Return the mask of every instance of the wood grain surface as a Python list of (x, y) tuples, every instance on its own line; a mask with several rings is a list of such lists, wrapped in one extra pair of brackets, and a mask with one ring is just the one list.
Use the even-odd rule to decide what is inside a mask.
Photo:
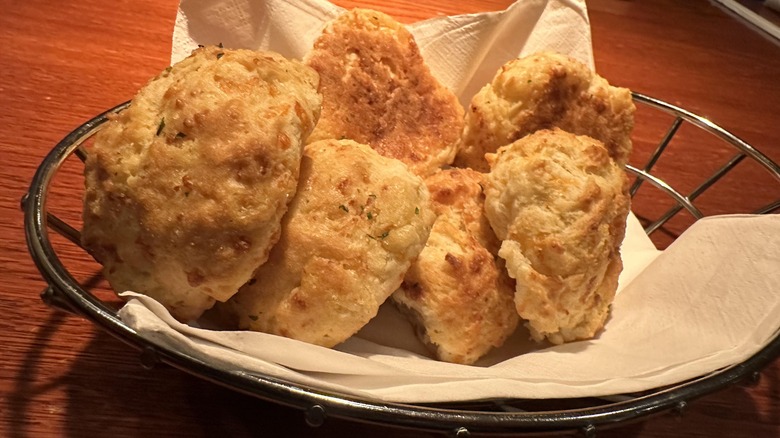
[[(236, 393), (164, 365), (149, 371), (142, 367), (136, 352), (82, 319), (45, 307), (38, 295), (45, 285), (26, 250), (19, 202), (42, 158), (65, 134), (98, 113), (132, 97), (148, 79), (167, 66), (177, 1), (136, 0), (59, 2), (0, 0), (0, 283), (0, 436), (16, 437), (37, 436), (322, 436), (437, 436), (431, 433), (395, 429), (330, 418), (319, 429), (306, 426), (302, 412)], [(611, 82), (668, 101), (710, 118), (776, 160), (780, 162), (780, 47), (706, 1), (643, 0), (593, 0), (588, 2), (597, 70)], [(774, 360), (754, 386), (734, 386), (696, 400), (682, 416), (667, 414), (598, 433), (607, 437), (780, 437), (780, 360)], [(735, 153), (694, 129), (683, 128), (658, 164), (659, 174), (684, 191), (691, 190)], [(746, 161), (699, 199), (705, 214), (751, 211), (780, 198), (780, 183)], [(346, 8), (358, 5), (382, 10), (407, 23), (437, 15), (505, 9), (509, 0), (449, 1), (337, 1)], [(79, 224), (81, 183), (78, 163), (71, 163), (59, 175), (52, 208), (67, 221)], [(639, 110), (632, 163), (641, 167), (672, 121), (669, 117)], [(64, 261), (78, 279), (88, 279), (98, 271), (77, 249), (58, 239)], [(653, 189), (641, 188), (634, 206), (638, 215), (652, 220), (670, 206)], [(692, 221), (684, 213), (653, 237), (663, 248)]]

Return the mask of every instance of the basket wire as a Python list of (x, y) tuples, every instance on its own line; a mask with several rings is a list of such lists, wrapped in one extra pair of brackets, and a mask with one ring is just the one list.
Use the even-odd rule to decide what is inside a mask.
[[(28, 192), (22, 199), (28, 248), (36, 265), (49, 286), (41, 294), (42, 300), (48, 305), (86, 318), (124, 342), (141, 350), (140, 361), (148, 369), (161, 362), (210, 381), (259, 398), (303, 410), (305, 421), (314, 428), (330, 417), (412, 429), (448, 432), (457, 436), (468, 436), (470, 432), (497, 433), (549, 433), (578, 431), (587, 436), (595, 436), (597, 428), (606, 428), (668, 410), (682, 413), (691, 400), (747, 379), (756, 380), (759, 370), (780, 356), (780, 333), (766, 346), (746, 361), (676, 385), (640, 393), (578, 399), (542, 400), (503, 399), (456, 403), (410, 404), (381, 402), (343, 394), (331, 393), (272, 377), (234, 369), (218, 369), (191, 356), (144, 339), (120, 320), (115, 310), (80, 285), (63, 265), (52, 246), (48, 232), (49, 228), (81, 248), (80, 232), (47, 210), (46, 203), (53, 178), (66, 159), (73, 154), (84, 160), (80, 145), (97, 132), (110, 115), (129, 106), (126, 102), (97, 116), (72, 132), (56, 145), (39, 166)], [(707, 119), (666, 102), (633, 92), (634, 101), (674, 116), (673, 122), (643, 168), (626, 166), (627, 172), (636, 177), (629, 191), (632, 197), (646, 183), (665, 193), (675, 201), (675, 205), (644, 228), (647, 235), (655, 232), (684, 209), (697, 220), (704, 216), (694, 202), (709, 188), (746, 158), (750, 158), (768, 172), (780, 185), (780, 167), (753, 147)], [(652, 173), (658, 160), (679, 130), (686, 122), (720, 138), (736, 149), (737, 153), (688, 194), (683, 194)], [(756, 214), (772, 213), (780, 209), (780, 198), (752, 212)]]

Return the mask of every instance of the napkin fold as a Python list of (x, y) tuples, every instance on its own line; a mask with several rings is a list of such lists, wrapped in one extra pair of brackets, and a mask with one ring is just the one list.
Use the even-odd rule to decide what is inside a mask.
[[(655, 248), (631, 213), (622, 250), (624, 265), (610, 319), (597, 339), (555, 346), (532, 343), (522, 327), (501, 348), (494, 350), (472, 367), (432, 360), (410, 325), (388, 304), (363, 330), (333, 350), (263, 333), (208, 330), (179, 323), (156, 300), (131, 292), (121, 294), (130, 300), (118, 315), (142, 337), (232, 372), (269, 376), (324, 390), (387, 401), (416, 403), (501, 398), (558, 398), (599, 396), (647, 390), (685, 381), (743, 361), (776, 337), (780, 326), (780, 217), (739, 215), (706, 218), (697, 222), (663, 253)], [(409, 25), (434, 75), (458, 94), (463, 104), (508, 60), (543, 49), (569, 54), (593, 67), (588, 17), (584, 0), (520, 0), (505, 11), (436, 18)], [(181, 0), (173, 37), (172, 63), (181, 59), (200, 43), (277, 51), (289, 57), (302, 58), (327, 21), (343, 10), (325, 1)]]

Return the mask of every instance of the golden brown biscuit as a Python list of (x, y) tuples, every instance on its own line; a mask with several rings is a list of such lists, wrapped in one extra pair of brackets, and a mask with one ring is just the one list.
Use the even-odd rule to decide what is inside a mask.
[(216, 300), (223, 301), (231, 297), (265, 259), (278, 237), (281, 219), (295, 191), (304, 141), (318, 119), (321, 99), (317, 92), (318, 74), (306, 66), (273, 53), (205, 47), (160, 74), (139, 91), (129, 108), (112, 118), (98, 135), (86, 161), (83, 243), (104, 266), (103, 273), (116, 291), (132, 290), (147, 294), (161, 302), (180, 320), (195, 319)]
[(606, 146), (611, 157), (621, 165), (626, 163), (631, 150), (630, 134), (633, 128), (635, 107), (628, 89), (610, 86), (607, 81), (594, 73), (584, 64), (563, 55), (551, 53), (540, 53), (511, 61), (501, 68), (491, 82), (482, 88), (473, 98), (466, 115), (466, 124), (454, 165), (486, 172), (489, 167), (484, 157), (486, 153), (493, 153), (499, 148), (537, 130), (555, 127), (580, 135), (587, 135), (600, 141)]
[(443, 87), (430, 73), (411, 34), (402, 25), (383, 13), (364, 9), (355, 9), (342, 15), (328, 25), (305, 61), (321, 75), (320, 91), (323, 95), (322, 117), (309, 141), (325, 139), (350, 139), (369, 145), (384, 156), (396, 158), (407, 164), (418, 175), (427, 176), (440, 167), (452, 163), (463, 124), (463, 109), (452, 92)]
[(463, 364), (472, 364), (494, 347), (500, 346), (518, 325), (518, 316), (513, 303), (514, 285), (500, 262), (488, 248), (498, 251), (498, 242), (483, 213), (484, 197), (481, 186), (484, 175), (468, 169), (450, 169), (436, 173), (426, 180), (437, 217), (425, 247), (407, 273), (401, 288), (393, 294), (393, 300), (418, 328), (418, 335), (424, 343), (430, 347), (438, 359)]
[(609, 156), (606, 148), (596, 140), (555, 129), (539, 131), (500, 149), (491, 159), (491, 170), (487, 177), (485, 212), (498, 237), (503, 241), (498, 255), (504, 259), (510, 276), (516, 279), (515, 303), (519, 314), (525, 319), (534, 339), (559, 343), (593, 337), (604, 324), (617, 288), (617, 280), (622, 267), (619, 249), (624, 236), (629, 200), (626, 174)]
[(381, 156), (369, 147), (349, 140), (325, 140), (306, 145), (298, 192), (283, 223), (281, 239), (272, 251), (268, 262), (259, 268), (253, 279), (225, 304), (240, 328), (272, 333), (328, 347), (335, 346), (350, 337), (376, 315), (379, 307), (400, 284), (410, 264), (423, 248), (434, 219), (424, 182), (399, 161)]

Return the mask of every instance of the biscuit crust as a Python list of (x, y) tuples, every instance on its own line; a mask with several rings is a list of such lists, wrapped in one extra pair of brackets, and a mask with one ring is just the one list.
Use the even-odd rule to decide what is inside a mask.
[(315, 43), (305, 62), (321, 75), (320, 90), (324, 98), (321, 119), (311, 137), (311, 141), (326, 139), (350, 139), (369, 145), (382, 155), (401, 160), (417, 174), (423, 177), (452, 162), (463, 125), (463, 109), (454, 94), (441, 85), (431, 74), (421, 55), (413, 37), (405, 27), (385, 14), (373, 10), (353, 9), (331, 22)]
[(575, 134), (588, 136), (603, 142), (611, 157), (621, 165), (626, 163), (632, 147), (630, 136), (633, 129), (635, 107), (628, 89), (611, 86), (607, 81), (593, 72), (585, 65), (564, 55), (553, 53), (538, 53), (527, 57), (510, 61), (501, 68), (491, 82), (483, 87), (474, 97), (466, 113), (464, 130), (455, 161), (455, 166), (466, 167), (485, 172), (489, 169), (485, 154), (494, 152), (499, 148), (538, 130), (556, 127)]
[(483, 212), (484, 198), (482, 191), (484, 175), (468, 169), (447, 169), (439, 172), (426, 179), (437, 218), (425, 247), (407, 273), (400, 290), (392, 295), (393, 300), (418, 328), (418, 337), (429, 346), (439, 360), (471, 365), (493, 348), (501, 346), (509, 335), (514, 332), (519, 319), (513, 303), (514, 283), (508, 276), (502, 262), (495, 257), (499, 243)]
[(425, 183), (399, 161), (381, 156), (369, 147), (349, 140), (324, 140), (306, 145), (298, 192), (283, 223), (281, 238), (272, 251), (268, 262), (259, 268), (253, 279), (232, 298), (222, 310), (236, 320), (238, 328), (266, 332), (328, 347), (335, 346), (350, 337), (376, 315), (379, 307), (399, 286), (407, 269), (423, 248), (434, 220)]
[(491, 170), (487, 177), (485, 212), (498, 237), (502, 240), (499, 256), (505, 260), (509, 275), (516, 279), (515, 305), (520, 316), (525, 319), (534, 339), (558, 343), (591, 338), (601, 329), (608, 316), (622, 266), (619, 249), (625, 233), (626, 218), (629, 208), (628, 179), (621, 167), (611, 159), (605, 147), (597, 140), (556, 129), (538, 131), (498, 150), (492, 160)]
[(273, 53), (203, 47), (150, 81), (134, 98), (130, 107), (113, 117), (98, 134), (86, 160), (83, 243), (104, 267), (103, 273), (116, 291), (132, 290), (149, 295), (161, 302), (180, 320), (196, 319), (206, 308), (233, 295), (267, 257), (270, 248), (277, 239), (282, 216), (296, 189), (303, 143), (319, 117), (321, 99), (317, 92), (318, 74), (306, 66)]

